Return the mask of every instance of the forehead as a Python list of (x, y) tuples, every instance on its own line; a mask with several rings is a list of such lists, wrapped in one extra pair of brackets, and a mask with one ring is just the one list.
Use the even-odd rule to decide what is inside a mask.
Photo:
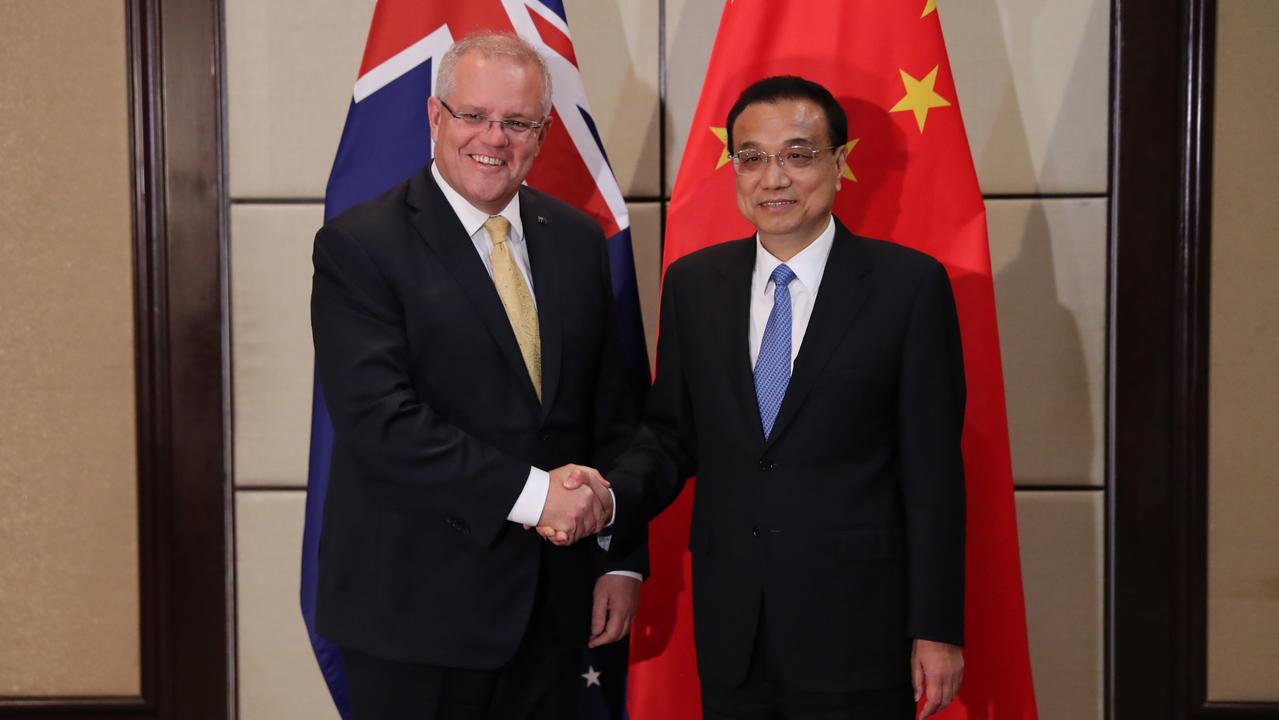
[(806, 142), (817, 145), (824, 145), (828, 132), (827, 122), (823, 111), (816, 103), (803, 99), (782, 99), (772, 102), (762, 102), (749, 105), (737, 117), (732, 128), (734, 142), (738, 147), (786, 144), (793, 142)]
[(539, 105), (544, 91), (543, 80), (540, 70), (535, 63), (522, 61), (512, 56), (499, 54), (487, 55), (477, 50), (472, 50), (458, 58), (453, 71), (453, 88), (451, 94), (455, 101), (496, 106), (522, 105), (531, 101)]

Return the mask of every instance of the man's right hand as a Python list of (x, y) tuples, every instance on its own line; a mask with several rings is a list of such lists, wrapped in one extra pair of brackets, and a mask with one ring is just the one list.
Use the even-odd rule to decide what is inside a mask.
[(539, 534), (558, 545), (567, 545), (600, 531), (607, 525), (613, 513), (612, 500), (607, 481), (593, 468), (569, 464), (550, 471), (548, 493), (542, 514), (537, 524)]

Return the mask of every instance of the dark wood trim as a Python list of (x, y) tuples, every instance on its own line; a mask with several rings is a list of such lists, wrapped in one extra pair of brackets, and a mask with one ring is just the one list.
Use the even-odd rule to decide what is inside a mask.
[(1231, 703), (1207, 701), (1208, 381), (1210, 298), (1213, 86), (1217, 0), (1183, 0), (1172, 7), (1162, 0), (1114, 0), (1113, 91), (1111, 374), (1111, 512), (1108, 518), (1111, 539), (1109, 716), (1115, 720), (1150, 718), (1279, 718), (1279, 703)]
[(1186, 667), (1185, 618), (1188, 500), (1185, 471), (1175, 456), (1179, 421), (1184, 417), (1178, 344), (1183, 332), (1184, 306), (1177, 282), (1188, 237), (1182, 220), (1185, 192), (1182, 162), (1186, 135), (1184, 99), (1184, 1), (1172, 5), (1163, 0), (1114, 0), (1112, 45), (1111, 262), (1109, 477), (1111, 496), (1108, 519), (1111, 563), (1108, 715), (1114, 720), (1185, 717), (1189, 699), (1182, 670)]
[(1185, 241), (1181, 252), (1177, 286), (1183, 320), (1177, 343), (1178, 356), (1182, 359), (1177, 380), (1180, 421), (1176, 437), (1177, 461), (1186, 474), (1187, 511), (1186, 604), (1185, 630), (1187, 649), (1184, 682), (1189, 691), (1189, 708), (1193, 717), (1223, 717), (1224, 707), (1209, 708), (1206, 703), (1207, 657), (1208, 484), (1207, 480), (1210, 319), (1212, 154), (1212, 114), (1213, 106), (1216, 0), (1189, 0), (1186, 20), (1185, 135), (1183, 175), (1183, 224)]
[(133, 160), (135, 349), (137, 394), (141, 695), (137, 697), (46, 697), (0, 698), (0, 718), (38, 717), (224, 720), (232, 716), (231, 535), (227, 358), (225, 203), (222, 143), (221, 0), (126, 0)]
[(233, 709), (232, 547), (232, 500), (229, 449), (229, 348), (223, 143), (221, 28), (222, 0), (143, 0), (159, 6), (160, 84), (148, 95), (159, 104), (162, 157), (155, 182), (163, 202), (163, 224), (156, 232), (156, 245), (164, 247), (164, 296), (168, 302), (163, 350), (167, 355), (164, 407), (169, 422), (158, 448), (165, 462), (157, 491), (163, 501), (157, 524), (159, 539), (169, 547), (169, 564), (160, 575), (169, 605), (160, 625), (171, 667), (166, 670), (169, 682), (156, 693), (169, 718), (228, 719)]

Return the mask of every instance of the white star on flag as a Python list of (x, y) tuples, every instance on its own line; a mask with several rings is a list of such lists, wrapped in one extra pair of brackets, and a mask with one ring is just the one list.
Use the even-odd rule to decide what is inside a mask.
[(601, 673), (595, 670), (593, 666), (588, 666), (588, 671), (580, 676), (586, 680), (586, 688), (594, 685), (602, 687), (600, 680)]

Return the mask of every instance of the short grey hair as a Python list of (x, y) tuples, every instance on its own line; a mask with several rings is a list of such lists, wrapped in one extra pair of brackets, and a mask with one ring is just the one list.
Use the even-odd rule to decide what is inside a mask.
[(469, 52), (478, 52), (485, 58), (502, 57), (512, 60), (519, 64), (533, 65), (540, 72), (544, 85), (542, 116), (547, 117), (552, 110), (553, 97), (551, 73), (545, 60), (535, 47), (516, 34), (490, 31), (480, 31), (465, 36), (450, 47), (441, 59), (437, 76), (436, 96), (447, 101), (454, 87), (454, 71), (457, 61)]

